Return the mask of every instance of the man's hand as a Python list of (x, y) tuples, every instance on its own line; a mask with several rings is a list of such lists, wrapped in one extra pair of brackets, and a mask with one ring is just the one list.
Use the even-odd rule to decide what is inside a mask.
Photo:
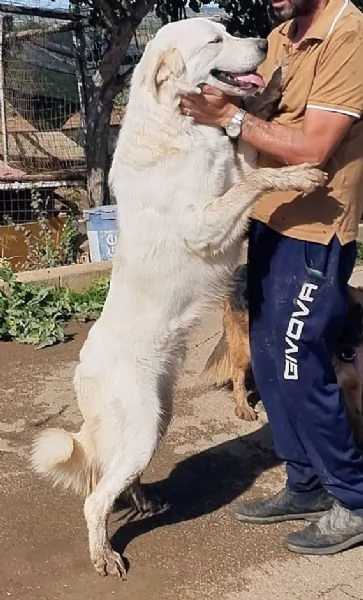
[(208, 85), (203, 85), (201, 88), (202, 92), (199, 94), (193, 94), (183, 97), (180, 104), (182, 114), (193, 118), (197, 123), (224, 128), (230, 120), (236, 113), (238, 109), (237, 107), (240, 102), (240, 98), (228, 96), (218, 89)]

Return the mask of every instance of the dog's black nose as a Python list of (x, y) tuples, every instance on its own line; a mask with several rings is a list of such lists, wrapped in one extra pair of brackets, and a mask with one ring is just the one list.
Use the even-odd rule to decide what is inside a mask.
[(266, 39), (262, 39), (262, 38), (258, 40), (257, 43), (258, 48), (266, 53), (267, 53), (268, 47), (268, 42)]

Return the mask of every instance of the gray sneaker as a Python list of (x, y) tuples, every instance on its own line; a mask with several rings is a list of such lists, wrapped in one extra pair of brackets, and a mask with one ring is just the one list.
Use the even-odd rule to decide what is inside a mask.
[(308, 500), (305, 494), (297, 493), (292, 491), (285, 487), (278, 493), (271, 497), (258, 499), (237, 504), (234, 510), (234, 515), (239, 521), (260, 524), (266, 524), (292, 520), (305, 519), (318, 519), (332, 508), (333, 501), (332, 497), (322, 488), (317, 490)]
[(335, 502), (334, 503), (331, 510), (318, 520), (301, 531), (290, 534), (287, 538), (287, 548), (293, 552), (305, 554), (323, 555), (334, 554), (350, 548), (359, 543), (363, 542), (363, 517)]

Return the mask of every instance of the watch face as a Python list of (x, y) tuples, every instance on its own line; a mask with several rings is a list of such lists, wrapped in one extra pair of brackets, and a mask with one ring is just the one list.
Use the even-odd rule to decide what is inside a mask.
[(231, 137), (236, 137), (240, 134), (241, 128), (241, 124), (237, 122), (233, 122), (229, 123), (226, 129), (227, 134)]

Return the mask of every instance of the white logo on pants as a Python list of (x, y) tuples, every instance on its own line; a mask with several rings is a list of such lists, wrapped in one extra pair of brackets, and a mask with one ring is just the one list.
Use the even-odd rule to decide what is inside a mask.
[(310, 305), (314, 299), (312, 293), (319, 288), (317, 285), (309, 283), (304, 283), (301, 289), (296, 303), (299, 309), (293, 312), (289, 321), (285, 337), (285, 357), (284, 380), (299, 380), (299, 375), (297, 355), (299, 348), (297, 343), (301, 338), (305, 323), (305, 318), (310, 314)]

